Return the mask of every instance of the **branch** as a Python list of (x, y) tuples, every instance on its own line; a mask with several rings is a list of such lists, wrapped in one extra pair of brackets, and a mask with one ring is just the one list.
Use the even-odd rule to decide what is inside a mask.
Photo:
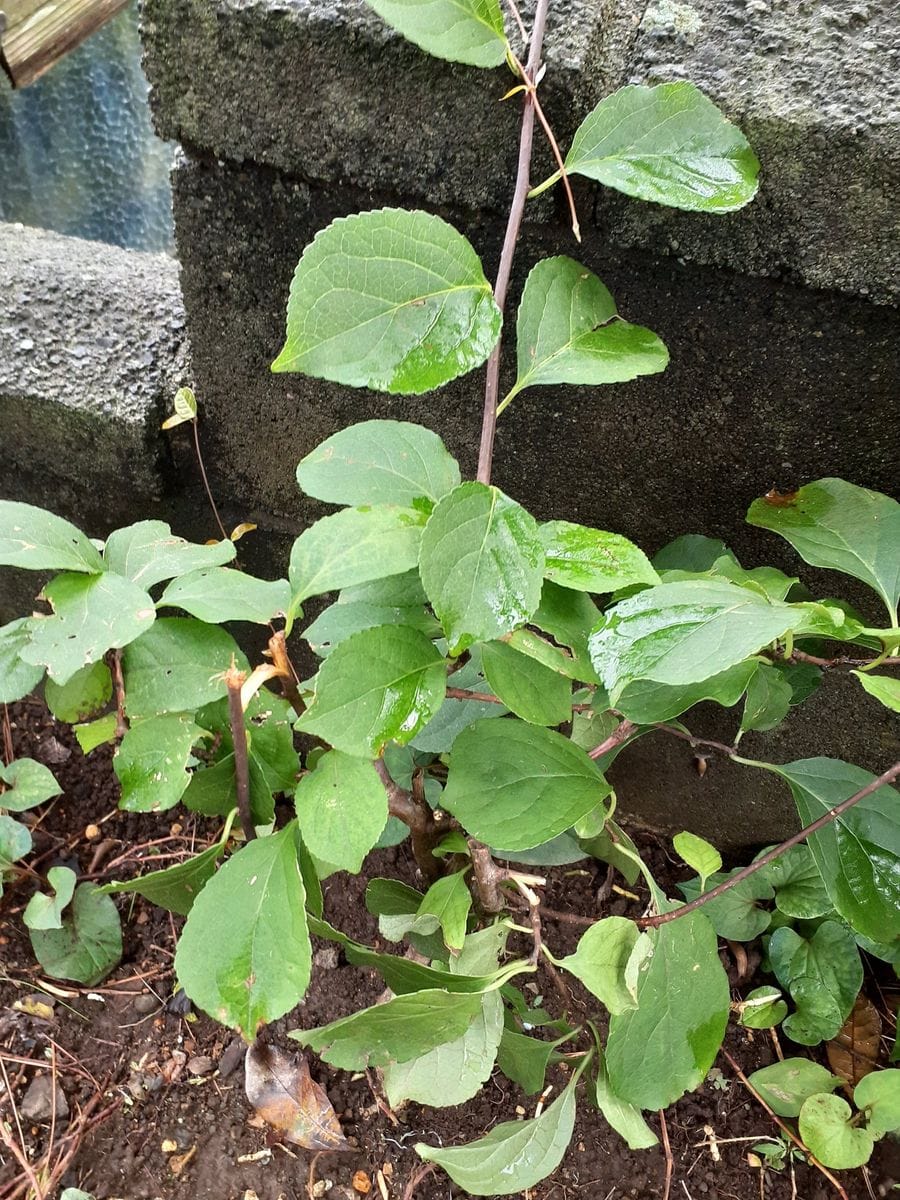
[(693, 747), (708, 747), (731, 757), (736, 756), (738, 752), (736, 748), (714, 740), (696, 737), (688, 732), (666, 723), (656, 723), (654, 727), (686, 741)]
[(504, 905), (501, 887), (502, 882), (507, 878), (507, 873), (494, 862), (489, 848), (473, 838), (469, 838), (468, 842), (473, 868), (473, 874), (480, 903), (485, 913), (492, 914), (502, 911)]
[(374, 766), (387, 792), (389, 814), (406, 824), (410, 830), (414, 858), (423, 878), (433, 883), (440, 873), (439, 863), (432, 853), (442, 831), (425, 799), (422, 776), (418, 773), (413, 777), (414, 792), (403, 788), (393, 780), (382, 758), (374, 760)]
[(241, 826), (247, 842), (255, 839), (256, 835), (250, 805), (248, 750), (241, 691), (246, 675), (233, 664), (225, 673), (224, 678), (228, 693), (229, 715), (235, 758), (236, 800)]
[(120, 742), (129, 728), (129, 723), (126, 715), (125, 702), (125, 690), (122, 663), (122, 649), (114, 649), (111, 655), (111, 671), (114, 687), (116, 703), (116, 720), (115, 735), (116, 743)]
[(900, 666), (900, 657), (874, 657), (863, 659), (841, 655), (831, 658), (826, 658), (812, 655), (795, 648), (790, 654), (772, 656), (787, 662), (802, 662), (818, 666), (824, 669), (838, 668), (843, 666), (856, 667), (865, 667), (877, 661), (879, 666)]
[[(523, 109), (516, 181), (494, 291), (494, 299), (501, 313), (504, 309), (513, 260), (529, 188), (535, 112), (532, 92), (526, 90)], [(485, 395), (477, 480), (485, 485), (490, 482), (497, 417), (502, 336), (498, 340), (488, 360), (485, 384)], [(527, 63), (525, 69), (530, 84), (534, 83), (540, 64), (549, 0), (537, 0)]]
[(623, 743), (637, 727), (634, 723), (624, 718), (613, 732), (598, 746), (588, 752), (590, 757), (595, 760), (600, 758)]
[(839, 817), (855, 805), (882, 787), (890, 784), (900, 776), (900, 762), (897, 762), (880, 776), (851, 796), (829, 810), (809, 825), (738, 872), (730, 878), (686, 904), (668, 912), (640, 919), (636, 923), (643, 928), (660, 926), (694, 911), (736, 886)]

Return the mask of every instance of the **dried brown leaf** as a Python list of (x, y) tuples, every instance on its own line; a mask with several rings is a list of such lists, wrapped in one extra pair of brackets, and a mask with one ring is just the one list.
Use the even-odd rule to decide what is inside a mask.
[(284, 1134), (287, 1140), (304, 1148), (319, 1151), (350, 1150), (335, 1112), (323, 1089), (312, 1080), (305, 1056), (289, 1054), (276, 1047), (256, 1042), (248, 1049), (245, 1064), (246, 1090), (247, 1099), (265, 1121)]
[(882, 1029), (881, 1018), (873, 1003), (861, 993), (857, 998), (850, 1015), (837, 1036), (826, 1044), (826, 1052), (831, 1070), (845, 1081), (845, 1090), (851, 1089), (866, 1075), (876, 1069), (878, 1059)]

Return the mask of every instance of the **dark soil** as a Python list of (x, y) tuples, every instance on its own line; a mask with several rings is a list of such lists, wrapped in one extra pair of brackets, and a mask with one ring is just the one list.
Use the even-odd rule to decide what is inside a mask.
[[(180, 922), (140, 898), (118, 897), (125, 939), (124, 960), (103, 986), (92, 991), (42, 977), (19, 917), (35, 883), (28, 875), (6, 890), (0, 953), (0, 1119), (9, 1123), (11, 1139), (38, 1165), (49, 1150), (51, 1165), (70, 1152), (71, 1158), (42, 1200), (55, 1200), (61, 1185), (82, 1187), (100, 1200), (165, 1200), (181, 1196), (209, 1200), (292, 1200), (321, 1195), (340, 1200), (363, 1195), (350, 1186), (371, 1184), (371, 1200), (443, 1200), (461, 1193), (438, 1171), (407, 1189), (421, 1164), (411, 1147), (417, 1141), (458, 1144), (482, 1135), (498, 1122), (533, 1113), (535, 1102), (497, 1072), (479, 1096), (459, 1109), (404, 1107), (392, 1120), (382, 1112), (366, 1077), (332, 1071), (312, 1058), (312, 1076), (325, 1087), (355, 1152), (318, 1157), (285, 1144), (256, 1116), (243, 1095), (242, 1043), (206, 1017), (172, 1003), (172, 959)], [(65, 794), (39, 812), (33, 862), (41, 873), (61, 860), (91, 879), (127, 878), (198, 848), (214, 835), (210, 823), (178, 809), (158, 816), (124, 814), (116, 808), (118, 787), (106, 748), (85, 760), (67, 727), (53, 723), (40, 700), (29, 700), (11, 709), (14, 752), (48, 762)], [(721, 1059), (719, 1076), (668, 1110), (666, 1121), (674, 1164), (671, 1200), (825, 1200), (838, 1194), (819, 1172), (800, 1160), (791, 1171), (761, 1173), (746, 1161), (752, 1142), (778, 1133), (772, 1121)], [(554, 1176), (528, 1192), (532, 1200), (616, 1200), (665, 1197), (666, 1163), (662, 1148), (632, 1153), (587, 1103), (583, 1103), (571, 1148)], [(384, 988), (379, 976), (349, 965), (330, 944), (317, 944), (313, 985), (303, 1004), (271, 1029), (272, 1040), (289, 1049), (288, 1029), (325, 1023), (376, 1000)], [(326, 918), (353, 936), (373, 944), (379, 935), (363, 903), (365, 877), (340, 874), (326, 883)], [(604, 867), (589, 870), (555, 869), (545, 894), (548, 907), (593, 914)], [(17, 1112), (34, 1078), (55, 1071), (69, 1108), (68, 1120), (22, 1120), (21, 1140), (6, 1099), (11, 1089)], [(868, 1171), (840, 1174), (848, 1198), (887, 1195), (900, 1170), (885, 1144)], [(774, 1060), (776, 1047), (768, 1034), (730, 1027), (726, 1046), (747, 1073)], [(19, 1200), (28, 1194), (21, 1166), (8, 1146), (0, 1145), (0, 1200)], [(406, 847), (373, 854), (366, 872), (415, 880)], [(638, 834), (663, 884), (677, 878), (678, 865), (667, 861), (661, 840)], [(574, 948), (580, 928), (545, 919), (545, 937), (558, 954)], [(552, 979), (539, 975), (533, 987), (551, 1008), (562, 1009)], [(55, 1001), (49, 1019), (21, 1012), (26, 997)], [(608, 911), (637, 915), (643, 905), (613, 891)], [(549, 1078), (559, 1089), (565, 1075), (556, 1067)], [(752, 978), (739, 987), (743, 995), (756, 983)], [(659, 1116), (648, 1117), (658, 1132)]]

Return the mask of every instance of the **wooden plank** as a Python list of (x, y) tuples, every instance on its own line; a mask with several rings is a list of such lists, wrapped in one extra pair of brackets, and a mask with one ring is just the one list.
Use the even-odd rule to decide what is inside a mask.
[(24, 87), (31, 83), (107, 21), (127, 6), (130, 0), (0, 0), (0, 63), (15, 87)]

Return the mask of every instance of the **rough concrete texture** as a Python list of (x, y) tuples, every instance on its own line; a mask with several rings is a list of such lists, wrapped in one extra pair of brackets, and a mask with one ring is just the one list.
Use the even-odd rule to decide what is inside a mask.
[[(625, 83), (691, 78), (744, 127), (763, 164), (763, 184), (758, 200), (738, 215), (703, 218), (602, 193), (604, 237), (621, 245), (639, 245), (685, 258), (893, 301), (900, 287), (900, 36), (895, 0), (865, 0), (841, 6), (810, 0), (649, 0), (554, 0), (548, 38), (544, 101), (564, 148), (581, 118), (602, 95)], [(507, 201), (516, 149), (517, 103), (497, 104), (510, 79), (505, 69), (489, 73), (431, 59), (392, 32), (358, 0), (143, 0), (146, 63), (159, 132), (227, 160), (269, 164), (302, 179), (383, 189), (432, 204), (474, 208), (499, 207)], [(540, 138), (536, 180), (549, 173), (547, 152)]]

